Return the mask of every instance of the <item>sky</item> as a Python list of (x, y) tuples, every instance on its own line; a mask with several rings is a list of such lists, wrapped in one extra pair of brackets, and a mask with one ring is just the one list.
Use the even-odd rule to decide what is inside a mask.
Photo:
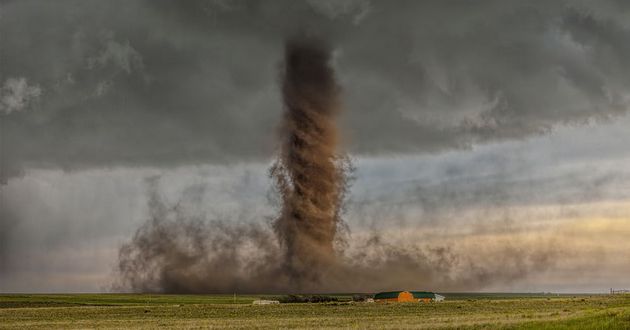
[[(540, 292), (604, 292), (612, 288), (630, 288), (630, 122), (630, 4), (626, 1), (370, 1), (366, 0), (252, 1), (201, 0), (187, 1), (2, 0), (0, 12), (0, 292), (99, 292), (112, 290), (119, 250), (151, 215), (151, 201), (156, 194), (165, 204), (183, 208), (203, 221), (266, 223), (278, 212), (268, 172), (278, 148), (278, 129), (282, 115), (280, 76), (284, 40), (298, 34), (315, 35), (331, 44), (334, 69), (342, 89), (343, 110), (339, 119), (343, 151), (349, 154), (356, 168), (344, 215), (351, 243), (376, 237), (386, 246), (423, 251), (422, 257), (448, 280), (416, 284), (436, 283), (436, 290)], [(347, 255), (363, 251), (359, 244), (348, 244)]]

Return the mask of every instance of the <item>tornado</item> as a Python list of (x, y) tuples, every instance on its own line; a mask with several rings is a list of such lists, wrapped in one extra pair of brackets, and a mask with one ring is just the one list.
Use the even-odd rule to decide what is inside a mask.
[(296, 285), (317, 282), (335, 263), (335, 240), (342, 223), (340, 214), (347, 184), (346, 157), (338, 151), (339, 140), (336, 119), (341, 109), (339, 99), (340, 90), (331, 65), (331, 52), (327, 45), (321, 41), (296, 37), (286, 42), (284, 64), (282, 68), (282, 92), (284, 112), (281, 128), (281, 149), (277, 160), (270, 170), (280, 193), (282, 204), (279, 216), (274, 223), (274, 229), (284, 252), (284, 269)]

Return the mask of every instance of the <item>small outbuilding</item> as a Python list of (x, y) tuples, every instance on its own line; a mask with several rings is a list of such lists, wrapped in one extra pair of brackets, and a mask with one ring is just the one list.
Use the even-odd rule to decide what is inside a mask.
[(439, 295), (432, 292), (418, 291), (392, 291), (388, 292), (381, 292), (374, 295), (374, 301), (377, 302), (425, 302), (440, 301), (444, 300), (444, 296)]
[(256, 300), (252, 302), (254, 303), (252, 304), (257, 305), (265, 305), (280, 304), (280, 301), (276, 300)]

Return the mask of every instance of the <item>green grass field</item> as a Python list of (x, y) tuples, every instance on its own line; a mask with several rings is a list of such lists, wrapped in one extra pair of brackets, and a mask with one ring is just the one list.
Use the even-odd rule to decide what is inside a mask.
[[(57, 294), (53, 295), (0, 295), (0, 329), (25, 328), (33, 329), (70, 328), (229, 328), (393, 328), (552, 329), (630, 329), (630, 295), (575, 295), (556, 296), (504, 294), (445, 294), (447, 300), (439, 303), (421, 304), (408, 303), (404, 304), (356, 303), (345, 302), (321, 304), (289, 304), (257, 306), (250, 303), (259, 296), (206, 295), (77, 294), (76, 294)], [(350, 298), (340, 294), (341, 301)]]

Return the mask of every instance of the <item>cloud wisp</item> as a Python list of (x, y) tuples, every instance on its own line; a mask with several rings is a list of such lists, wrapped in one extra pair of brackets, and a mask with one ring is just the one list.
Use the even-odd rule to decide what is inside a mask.
[(3, 113), (7, 115), (16, 112), (21, 111), (28, 107), (28, 105), (37, 100), (42, 94), (42, 89), (37, 85), (29, 84), (26, 78), (22, 77), (18, 78), (7, 78), (0, 89), (0, 113)]

